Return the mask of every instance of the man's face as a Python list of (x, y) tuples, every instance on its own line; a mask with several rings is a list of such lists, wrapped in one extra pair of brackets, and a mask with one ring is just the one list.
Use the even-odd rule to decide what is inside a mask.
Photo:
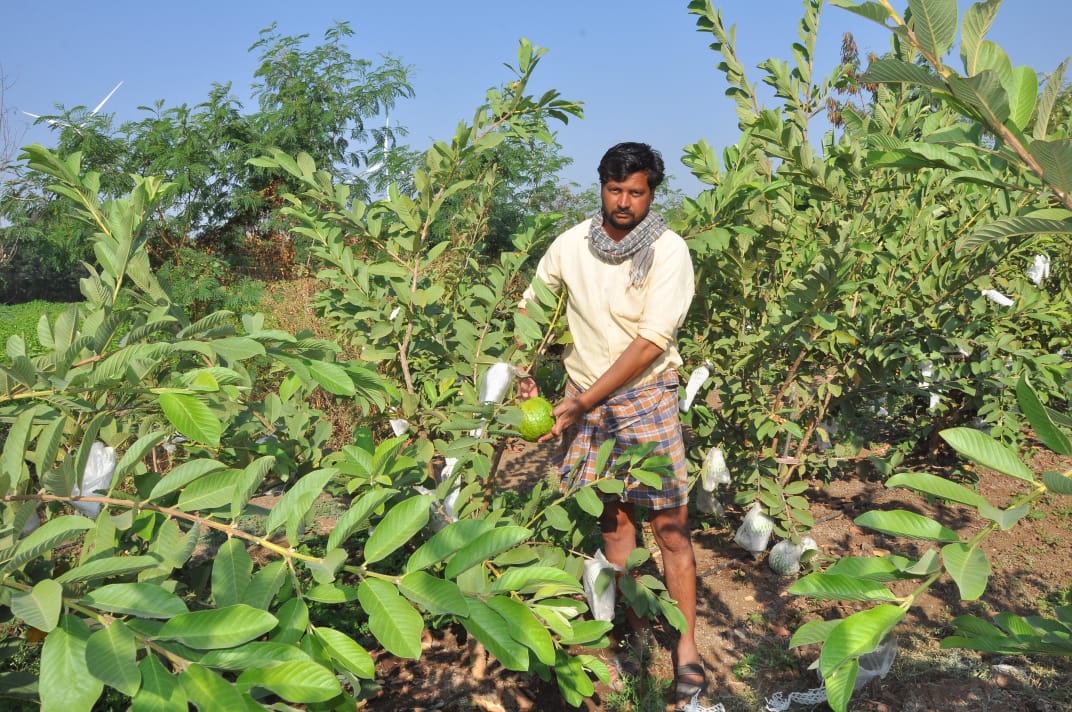
[(613, 240), (621, 240), (648, 215), (653, 198), (653, 192), (649, 189), (646, 171), (636, 171), (622, 181), (608, 180), (602, 187), (601, 194), (604, 219), (604, 229)]

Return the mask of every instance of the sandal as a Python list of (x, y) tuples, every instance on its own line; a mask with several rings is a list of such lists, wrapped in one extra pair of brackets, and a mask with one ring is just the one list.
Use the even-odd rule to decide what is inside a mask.
[[(683, 712), (725, 712), (724, 706), (720, 703), (710, 707), (700, 703), (701, 698), (706, 698), (708, 694), (707, 679), (704, 667), (701, 662), (683, 664), (677, 667), (675, 673), (675, 686), (674, 691), (676, 702), (676, 710)], [(684, 678), (699, 678), (699, 682), (688, 681)]]
[[(705, 670), (701, 662), (683, 664), (677, 667), (675, 673), (675, 687), (674, 692), (679, 708), (702, 695), (707, 695), (707, 680)], [(684, 678), (700, 678), (699, 682), (688, 681)]]

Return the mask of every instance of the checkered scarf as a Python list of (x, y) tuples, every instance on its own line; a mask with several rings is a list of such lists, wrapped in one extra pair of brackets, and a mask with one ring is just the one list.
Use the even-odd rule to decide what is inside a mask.
[(603, 227), (604, 216), (601, 210), (591, 221), (588, 237), (592, 248), (599, 259), (607, 264), (619, 264), (628, 258), (633, 257), (630, 272), (631, 286), (640, 287), (644, 282), (652, 264), (654, 256), (653, 244), (666, 230), (665, 222), (659, 214), (649, 211), (646, 217), (620, 241), (615, 241), (609, 237)]

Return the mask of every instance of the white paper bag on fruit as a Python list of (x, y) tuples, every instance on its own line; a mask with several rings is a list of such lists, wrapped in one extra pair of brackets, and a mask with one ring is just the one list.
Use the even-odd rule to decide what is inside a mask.
[(596, 552), (595, 556), (585, 562), (585, 568), (582, 580), (584, 591), (592, 614), (595, 619), (601, 621), (613, 621), (614, 615), (616, 584), (616, 572), (622, 571), (621, 567), (611, 564), (601, 550)]
[(766, 550), (775, 523), (764, 511), (759, 502), (754, 502), (745, 517), (734, 538), (736, 543), (756, 557)]

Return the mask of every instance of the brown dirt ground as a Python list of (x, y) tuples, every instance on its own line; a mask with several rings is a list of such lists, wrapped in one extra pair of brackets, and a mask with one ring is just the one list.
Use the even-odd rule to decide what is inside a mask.
[[(940, 582), (926, 593), (897, 630), (901, 650), (889, 674), (855, 693), (849, 709), (855, 712), (980, 711), (1040, 711), (1072, 710), (1072, 663), (1062, 661), (1011, 658), (938, 648), (940, 639), (951, 633), (950, 619), (965, 612), (980, 615), (1008, 610), (1023, 614), (1037, 613), (1040, 604), (1072, 596), (1068, 540), (1072, 526), (1072, 498), (1054, 498), (1012, 530), (988, 536), (984, 546), (994, 572), (982, 601), (962, 603), (952, 582)], [(851, 605), (808, 601), (786, 592), (795, 578), (778, 577), (767, 567), (764, 554), (756, 560), (731, 541), (744, 512), (728, 505), (725, 520), (696, 521), (693, 532), (699, 582), (697, 636), (716, 701), (724, 702), (728, 712), (764, 709), (764, 700), (775, 693), (805, 690), (818, 685), (815, 672), (807, 669), (818, 653), (816, 647), (788, 650), (790, 633), (808, 620), (848, 615), (857, 609)], [(420, 661), (399, 660), (381, 651), (378, 655), (379, 696), (362, 704), (363, 710), (403, 712), (481, 710), (488, 712), (556, 712), (573, 709), (563, 702), (554, 683), (506, 671), (465, 638), (460, 627), (428, 638)], [(871, 508), (908, 509), (937, 518), (961, 534), (976, 531), (983, 525), (966, 506), (927, 503), (906, 490), (887, 490), (879, 480), (853, 479), (813, 484), (809, 497), (817, 524), (812, 533), (824, 556), (879, 555), (889, 550), (911, 555), (903, 541), (859, 529), (852, 519)], [(548, 447), (517, 443), (508, 450), (501, 471), (512, 473), (519, 483), (542, 477), (550, 465)], [(977, 476), (976, 489), (993, 503), (1004, 504), (1017, 489), (1015, 480), (984, 471), (966, 475)], [(658, 651), (649, 671), (652, 681), (670, 680), (673, 633), (657, 626)], [(581, 708), (591, 710), (627, 710), (605, 686), (597, 685), (596, 695)], [(1072, 464), (1044, 453), (1033, 460), (1035, 470), (1067, 470)], [(646, 540), (657, 565), (659, 552), (648, 536)], [(794, 706), (794, 710), (828, 710), (824, 703), (816, 707)], [(636, 706), (638, 712), (656, 707)]]

